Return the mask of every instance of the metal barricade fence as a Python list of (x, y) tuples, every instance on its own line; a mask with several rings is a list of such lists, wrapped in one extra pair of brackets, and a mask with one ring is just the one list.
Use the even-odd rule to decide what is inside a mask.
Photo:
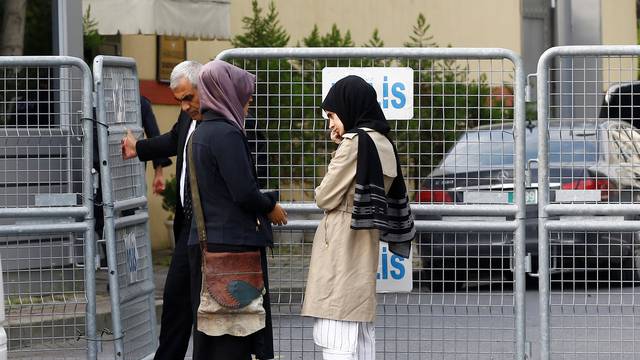
[(539, 252), (541, 334), (541, 359), (636, 359), (640, 350), (638, 305), (640, 276), (638, 234), (640, 229), (639, 212), (640, 133), (637, 127), (640, 90), (636, 81), (640, 46), (577, 46), (551, 48), (543, 54), (538, 64), (538, 114)]
[(5, 318), (4, 297), (4, 293), (2, 269), (2, 263), (0, 258), (0, 299), (2, 299), (2, 302), (0, 302), (0, 360), (6, 360), (7, 356), (7, 340), (6, 333), (4, 328), (5, 324)]
[[(389, 118), (411, 199), (418, 200), (412, 207), (420, 235), (416, 241), (411, 262), (394, 259), (382, 249), (380, 278), (406, 270), (410, 287), (402, 292), (378, 293), (377, 352), (381, 359), (524, 359), (525, 346), (524, 329), (524, 221), (525, 217), (524, 76), (520, 58), (510, 51), (500, 49), (291, 48), (229, 49), (217, 56), (257, 75), (257, 89), (246, 126), (262, 187), (278, 190), (290, 216), (289, 226), (277, 229), (276, 246), (269, 261), (276, 352), (283, 358), (321, 358), (312, 341), (312, 319), (300, 317), (313, 234), (322, 213), (313, 205), (313, 190), (321, 181), (335, 145), (329, 141), (327, 126), (320, 109), (323, 91), (345, 73), (356, 73), (375, 83), (381, 104)], [(408, 107), (411, 113), (393, 113), (392, 107)], [(397, 86), (392, 81), (401, 72), (405, 82)]]
[(102, 193), (104, 203), (106, 247), (111, 300), (113, 333), (116, 359), (140, 359), (153, 357), (157, 342), (154, 284), (149, 234), (144, 163), (136, 159), (122, 160), (120, 143), (128, 128), (139, 137), (143, 133), (141, 120), (140, 99), (136, 66), (134, 59), (121, 57), (99, 56), (94, 59), (94, 78), (97, 97), (98, 140), (100, 157)]
[(0, 57), (0, 195), (0, 256), (3, 264), (4, 298), (9, 354), (30, 357), (41, 355), (56, 357), (96, 358), (94, 237), (93, 192), (91, 169), (92, 130), (92, 84), (90, 70), (82, 60), (70, 57)]

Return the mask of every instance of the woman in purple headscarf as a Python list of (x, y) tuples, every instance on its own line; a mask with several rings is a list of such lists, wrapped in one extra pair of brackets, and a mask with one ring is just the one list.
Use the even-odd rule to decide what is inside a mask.
[[(199, 123), (191, 138), (191, 154), (187, 160), (188, 172), (195, 168), (195, 179), (190, 175), (188, 194), (192, 195), (194, 213), (189, 240), (189, 251), (194, 319), (194, 360), (206, 359), (249, 360), (254, 353), (258, 359), (273, 359), (273, 345), (269, 303), (265, 248), (272, 245), (270, 222), (280, 225), (286, 223), (286, 212), (277, 203), (274, 194), (262, 193), (258, 186), (256, 174), (244, 129), (244, 122), (255, 86), (255, 76), (223, 61), (215, 60), (203, 66), (199, 76), (199, 95), (203, 121)], [(208, 253), (236, 253), (260, 251), (261, 263), (265, 290), (262, 300), (265, 313), (259, 316), (239, 314), (228, 315), (204, 314), (200, 306), (202, 283), (202, 247), (206, 246)], [(251, 288), (236, 287), (232, 289), (222, 295), (229, 295), (240, 302), (253, 293), (252, 299), (259, 299)], [(202, 212), (197, 211), (198, 200), (194, 194), (199, 196)]]

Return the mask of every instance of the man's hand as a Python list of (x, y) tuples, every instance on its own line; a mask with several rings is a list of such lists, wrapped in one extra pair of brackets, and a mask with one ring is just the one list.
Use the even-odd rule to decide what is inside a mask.
[(163, 175), (163, 171), (161, 166), (158, 166), (155, 170), (155, 174), (152, 185), (153, 187), (153, 192), (156, 196), (157, 195), (161, 194), (165, 189), (165, 183)]
[(269, 219), (273, 224), (278, 225), (282, 225), (287, 224), (287, 220), (288, 216), (285, 210), (277, 203), (276, 204), (272, 211), (267, 215)]
[[(123, 160), (134, 158), (137, 156), (136, 146), (137, 140), (133, 134), (130, 129), (127, 129), (127, 133), (121, 141), (121, 146)], [(153, 183), (155, 184), (155, 178)], [(154, 189), (155, 192), (155, 185)]]

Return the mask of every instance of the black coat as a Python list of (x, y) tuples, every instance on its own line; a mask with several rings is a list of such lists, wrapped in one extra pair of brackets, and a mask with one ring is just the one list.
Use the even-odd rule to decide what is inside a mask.
[(184, 219), (182, 204), (179, 193), (179, 189), (183, 160), (183, 150), (185, 146), (187, 134), (192, 120), (187, 112), (181, 111), (177, 121), (169, 132), (153, 138), (137, 140), (136, 149), (138, 156), (141, 161), (153, 160), (155, 158), (177, 156), (176, 161), (176, 177), (178, 189), (176, 192), (176, 210), (173, 229), (176, 242), (179, 238), (181, 229), (183, 225)]
[[(153, 113), (150, 101), (146, 97), (142, 96), (140, 98), (141, 110), (141, 114), (142, 126), (145, 132), (147, 140), (153, 138), (160, 136), (160, 133), (154, 113)], [(152, 159), (154, 169), (160, 166), (166, 167), (172, 164), (171, 160), (166, 156), (158, 156)]]
[[(278, 196), (274, 192), (265, 194), (260, 191), (247, 137), (235, 125), (213, 113), (204, 113), (202, 121), (192, 135), (193, 147), (193, 155), (203, 211), (209, 246), (223, 246), (232, 245), (236, 249), (255, 246), (262, 247), (262, 265), (266, 292), (263, 297), (263, 305), (266, 311), (265, 328), (251, 335), (251, 352), (259, 359), (272, 359), (274, 356), (268, 273), (265, 246), (272, 246), (271, 227), (265, 215), (274, 208)], [(192, 221), (189, 244), (197, 249), (198, 240), (196, 222)], [(256, 231), (256, 216), (262, 216), (268, 236)]]
[[(235, 125), (213, 113), (204, 113), (204, 119), (193, 133), (193, 154), (204, 216), (208, 242), (222, 245), (266, 247), (271, 245), (271, 239), (265, 238), (261, 232), (256, 231), (258, 217), (264, 217), (275, 207), (276, 199), (273, 193), (265, 194), (260, 191), (247, 138)], [(192, 222), (189, 244), (193, 245), (198, 243), (196, 222)]]

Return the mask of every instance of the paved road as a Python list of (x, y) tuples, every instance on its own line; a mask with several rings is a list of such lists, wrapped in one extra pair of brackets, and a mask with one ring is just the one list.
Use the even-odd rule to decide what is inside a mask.
[[(410, 294), (380, 294), (376, 334), (378, 351), (377, 359), (392, 360), (451, 360), (470, 359), (493, 360), (513, 360), (515, 333), (514, 297), (509, 284), (501, 286), (462, 289), (455, 293), (434, 293), (419, 289)], [(601, 281), (584, 288), (577, 282), (568, 282), (564, 288), (557, 286), (552, 289), (552, 349), (556, 354), (551, 358), (574, 359), (636, 359), (640, 348), (640, 312), (636, 310), (640, 303), (640, 287), (624, 286)], [(312, 341), (312, 320), (299, 317), (302, 292), (300, 288), (304, 274), (291, 269), (304, 267), (295, 253), (282, 267), (275, 266), (272, 274), (273, 286), (275, 346), (279, 359), (315, 360), (321, 358)], [(526, 334), (531, 346), (532, 359), (539, 359), (540, 318), (538, 308), (538, 292), (533, 282), (525, 293), (526, 307)], [(53, 352), (46, 350), (25, 357), (13, 352), (9, 358), (50, 359), (84, 359), (84, 353), (71, 351)], [(98, 359), (113, 359), (113, 349), (105, 343)], [(161, 294), (164, 270), (156, 268), (157, 297)]]

